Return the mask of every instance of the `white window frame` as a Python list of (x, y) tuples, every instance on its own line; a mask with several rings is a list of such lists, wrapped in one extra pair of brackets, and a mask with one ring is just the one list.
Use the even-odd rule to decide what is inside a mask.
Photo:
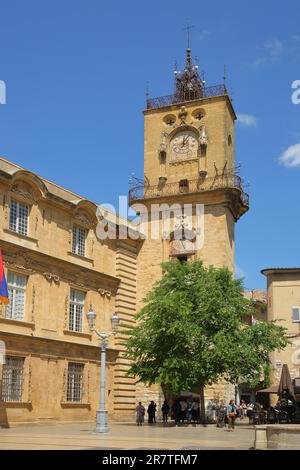
[(83, 321), (84, 311), (85, 299), (86, 293), (77, 289), (71, 288), (70, 292), (69, 311), (69, 331), (79, 332), (83, 332)]
[(20, 202), (14, 199), (11, 199), (10, 204), (10, 209), (9, 226), (10, 230), (25, 236), (28, 236), (28, 226), (30, 206), (26, 204)]
[[(23, 321), (25, 316), (26, 302), (26, 292), (28, 277), (25, 275), (17, 273), (18, 272), (8, 271), (7, 279), (8, 281), (8, 286), (9, 302), (5, 309), (5, 318), (13, 320)], [(19, 301), (20, 303), (20, 298), (22, 298), (23, 305), (21, 315), (17, 309)], [(17, 281), (17, 277), (21, 277), (25, 280), (24, 285), (18, 285)]]
[(85, 257), (86, 255), (86, 248), (87, 230), (84, 228), (77, 225), (73, 225), (72, 234), (72, 252), (77, 255)]
[[(295, 323), (300, 323), (300, 306), (293, 306), (292, 309), (292, 322)], [(297, 310), (298, 312), (298, 319), (294, 319), (294, 310)]]

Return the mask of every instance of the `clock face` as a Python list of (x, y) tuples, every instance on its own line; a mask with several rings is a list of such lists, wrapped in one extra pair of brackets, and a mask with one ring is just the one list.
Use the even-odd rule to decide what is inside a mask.
[(196, 156), (197, 149), (198, 143), (196, 138), (193, 132), (189, 131), (183, 131), (175, 135), (173, 139), (171, 144), (174, 156), (181, 157), (191, 157)]

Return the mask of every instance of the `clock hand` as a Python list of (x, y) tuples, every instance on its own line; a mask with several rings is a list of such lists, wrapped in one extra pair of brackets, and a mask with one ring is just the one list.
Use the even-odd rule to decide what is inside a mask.
[(184, 146), (185, 146), (188, 141), (189, 137), (190, 136), (187, 136), (183, 138), (182, 148)]

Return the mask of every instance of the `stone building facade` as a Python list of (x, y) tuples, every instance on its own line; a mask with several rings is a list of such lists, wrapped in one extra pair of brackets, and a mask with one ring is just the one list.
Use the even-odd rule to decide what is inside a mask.
[[(9, 307), (0, 306), (0, 340), (5, 344), (7, 361), (0, 368), (1, 385), (0, 420), (2, 424), (14, 422), (78, 421), (94, 419), (99, 397), (99, 348), (96, 337), (89, 332), (86, 317), (90, 304), (97, 315), (96, 326), (98, 330), (109, 330), (111, 313), (117, 313), (123, 323), (133, 324), (136, 311), (141, 307), (146, 293), (162, 275), (161, 262), (175, 258), (185, 261), (200, 258), (206, 265), (227, 266), (234, 271), (234, 224), (249, 208), (248, 195), (244, 192), (242, 179), (234, 161), (234, 124), (236, 116), (225, 85), (207, 88), (193, 63), (188, 48), (184, 72), (176, 72), (174, 95), (148, 100), (144, 116), (144, 179), (136, 182), (129, 194), (129, 203), (139, 216), (139, 223), (132, 229), (135, 235), (139, 232), (143, 237), (121, 236), (129, 222), (119, 219), (115, 223), (117, 236), (113, 239), (100, 240), (96, 233), (99, 222), (111, 223), (110, 214), (98, 210), (95, 204), (4, 159), (0, 158), (0, 238), (11, 299)], [(137, 400), (155, 399), (159, 405), (163, 397), (159, 387), (146, 388), (127, 376), (128, 362), (123, 356), (122, 338), (117, 334), (109, 343), (107, 369), (107, 405), (110, 416), (118, 420), (132, 419)], [(232, 388), (217, 384), (206, 391), (207, 398), (228, 399), (232, 397)]]
[[(1, 388), (0, 417), (2, 424), (14, 422), (93, 420), (98, 402), (100, 373), (100, 350), (97, 338), (89, 332), (86, 314), (91, 304), (97, 315), (96, 326), (99, 331), (109, 331), (111, 315), (116, 312), (123, 323), (133, 323), (136, 310), (136, 263), (138, 243), (131, 240), (98, 240), (96, 230), (98, 221), (97, 206), (89, 201), (1, 158), (0, 163), (0, 236), (6, 274), (10, 295), (9, 306), (0, 305), (0, 340), (6, 349), (6, 364), (0, 365)], [(110, 340), (107, 356), (107, 406), (111, 416), (120, 419), (131, 419), (135, 404), (135, 380), (125, 377), (128, 361), (122, 358), (120, 339), (118, 335)]]
[[(300, 268), (267, 268), (261, 271), (267, 277), (267, 315), (268, 321), (277, 320), (279, 324), (287, 329), (287, 334), (290, 340), (290, 344), (283, 350), (272, 353), (270, 357), (272, 368), (272, 385), (278, 385), (280, 378), (283, 364), (287, 364), (291, 375), (292, 379), (297, 379), (297, 386), (300, 387)], [(276, 399), (276, 395), (270, 397)]]

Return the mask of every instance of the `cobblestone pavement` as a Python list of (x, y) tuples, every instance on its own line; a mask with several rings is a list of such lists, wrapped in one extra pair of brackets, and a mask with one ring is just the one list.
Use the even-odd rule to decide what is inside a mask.
[(146, 425), (139, 427), (132, 423), (110, 423), (109, 434), (101, 435), (93, 433), (94, 424), (89, 423), (75, 424), (29, 425), (22, 425), (6, 429), (0, 429), (0, 449), (25, 449), (52, 450), (73, 449), (148, 449), (190, 450), (207, 449), (250, 449), (254, 442), (254, 431), (253, 427), (243, 423), (237, 424), (236, 430), (229, 433), (225, 428), (219, 429), (215, 425), (201, 426), (184, 426), (176, 427), (172, 424), (165, 426), (159, 423), (155, 425)]

